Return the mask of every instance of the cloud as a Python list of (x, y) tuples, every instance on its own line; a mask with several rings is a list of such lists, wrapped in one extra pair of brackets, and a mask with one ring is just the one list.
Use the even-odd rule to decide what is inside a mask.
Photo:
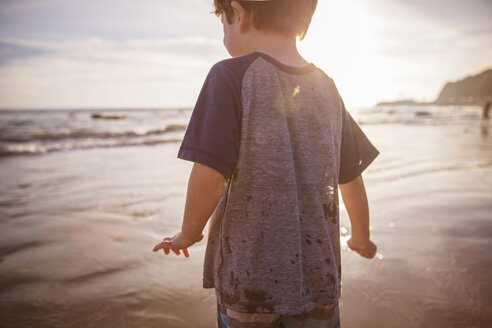
[[(58, 55), (67, 58), (115, 60), (116, 61), (124, 59), (129, 60), (145, 57), (150, 59), (156, 56), (160, 58), (165, 57), (170, 57), (174, 58), (178, 54), (182, 61), (192, 58), (194, 62), (201, 60), (207, 60), (221, 52), (222, 43), (217, 40), (199, 36), (191, 37), (168, 38), (154, 39), (130, 39), (119, 41), (98, 38), (94, 37), (82, 39), (63, 40), (59, 41), (28, 39), (4, 38), (0, 38), (0, 49), (10, 49), (14, 52), (21, 54), (25, 53)], [(11, 53), (12, 59), (15, 60), (15, 54)]]
[(55, 41), (7, 38), (0, 38), (0, 49), (11, 51), (4, 65), (0, 67), (0, 108), (15, 108), (29, 106), (44, 108), (76, 107), (80, 108), (95, 107), (145, 107), (193, 106), (208, 70), (214, 63), (226, 57), (224, 48), (219, 41), (203, 37), (183, 37), (181, 38), (143, 39), (132, 39), (118, 41), (95, 38)]
[(63, 107), (192, 106), (209, 68), (216, 62), (229, 56), (222, 44), (222, 27), (217, 17), (210, 13), (212, 0), (182, 0), (173, 2), (158, 0), (100, 0), (96, 2), (81, 0), (32, 0), (14, 1), (0, 0), (0, 107)]
[(221, 31), (220, 21), (211, 13), (212, 7), (212, 0), (181, 0), (177, 1), (153, 0), (138, 1), (134, 0), (100, 0), (96, 1), (74, 0), (34, 0), (12, 1), (0, 0), (0, 35), (4, 36), (24, 38), (45, 38), (53, 39), (95, 36), (109, 39), (146, 38), (179, 37), (199, 34), (203, 36), (215, 38), (219, 36)]

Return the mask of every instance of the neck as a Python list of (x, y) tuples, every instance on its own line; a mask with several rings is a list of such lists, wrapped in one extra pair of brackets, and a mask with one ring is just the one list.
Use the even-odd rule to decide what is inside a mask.
[(262, 52), (274, 58), (280, 62), (289, 66), (302, 67), (310, 64), (305, 60), (304, 60), (297, 50), (296, 39), (286, 37), (276, 33), (265, 33), (261, 31), (251, 31), (247, 44), (248, 53), (256, 51)]

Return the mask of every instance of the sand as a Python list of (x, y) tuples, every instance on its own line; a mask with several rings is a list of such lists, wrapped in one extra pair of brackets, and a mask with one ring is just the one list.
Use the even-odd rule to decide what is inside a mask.
[[(215, 295), (213, 290), (202, 288), (202, 269), (205, 240), (191, 248), (191, 258), (153, 253), (152, 247), (164, 237), (176, 233), (181, 225), (187, 181), (192, 164), (176, 158), (179, 143), (161, 145), (79, 150), (35, 156), (14, 156), (0, 159), (0, 327), (214, 327), (216, 318)], [(381, 124), (362, 126), (381, 154), (363, 175), (370, 203), (372, 238), (378, 246), (377, 257), (368, 261), (344, 247), (342, 253), (343, 273), (341, 308), (342, 327), (484, 327), (492, 322), (492, 261), (489, 251), (492, 246), (492, 138), (478, 121), (464, 124), (430, 125)], [(342, 244), (350, 233), (346, 210), (342, 207)]]

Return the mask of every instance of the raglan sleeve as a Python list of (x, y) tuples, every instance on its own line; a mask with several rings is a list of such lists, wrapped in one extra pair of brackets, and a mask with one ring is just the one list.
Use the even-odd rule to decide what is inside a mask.
[(240, 135), (241, 110), (240, 89), (231, 69), (223, 65), (219, 62), (212, 66), (206, 78), (199, 95), (177, 155), (178, 158), (203, 164), (221, 173), (226, 179), (230, 178), (233, 168), (237, 161)]
[(341, 101), (342, 107), (342, 130), (340, 158), (339, 184), (344, 184), (350, 182), (359, 176), (374, 160), (380, 153), (378, 149), (374, 146), (357, 123), (346, 109), (342, 99)]

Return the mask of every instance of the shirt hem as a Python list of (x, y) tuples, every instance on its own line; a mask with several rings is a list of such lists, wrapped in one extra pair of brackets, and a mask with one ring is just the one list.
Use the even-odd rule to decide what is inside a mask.
[(375, 152), (371, 152), (364, 162), (364, 164), (358, 167), (357, 168), (356, 174), (347, 179), (346, 178), (343, 182), (339, 180), (339, 185), (349, 183), (362, 174), (365, 170), (377, 157), (380, 153), (378, 150), (373, 151)]
[(215, 170), (223, 175), (226, 179), (230, 178), (232, 171), (232, 167), (224, 163), (212, 155), (202, 150), (181, 146), (178, 152), (177, 157), (181, 159), (199, 163), (207, 166)]
[(323, 306), (335, 304), (339, 304), (340, 297), (338, 293), (335, 297), (326, 297), (324, 301), (317, 301), (309, 300), (301, 302), (276, 304), (268, 303), (246, 303), (230, 302), (219, 293), (216, 288), (216, 293), (217, 301), (233, 311), (245, 313), (271, 313), (291, 316), (312, 311), (316, 308)]

